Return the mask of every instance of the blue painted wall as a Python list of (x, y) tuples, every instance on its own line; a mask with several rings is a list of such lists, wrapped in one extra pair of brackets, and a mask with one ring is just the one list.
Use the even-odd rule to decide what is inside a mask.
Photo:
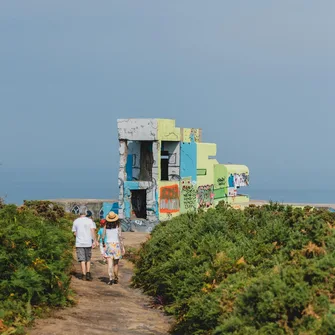
[(134, 155), (130, 154), (127, 156), (126, 171), (127, 177), (127, 181), (132, 181), (133, 176), (132, 174), (133, 160), (133, 156)]
[(118, 213), (119, 207), (118, 202), (111, 203), (105, 202), (103, 204), (103, 211), (104, 219), (110, 211), (112, 211), (116, 213), (117, 215)]
[(124, 183), (124, 210), (125, 218), (130, 218), (131, 216), (131, 190), (138, 190), (139, 188), (139, 182), (135, 181), (128, 181)]
[(191, 177), (191, 180), (196, 182), (197, 178), (197, 150), (196, 143), (194, 142), (189, 143), (185, 142), (181, 142), (180, 151), (180, 177), (182, 178), (187, 177)]

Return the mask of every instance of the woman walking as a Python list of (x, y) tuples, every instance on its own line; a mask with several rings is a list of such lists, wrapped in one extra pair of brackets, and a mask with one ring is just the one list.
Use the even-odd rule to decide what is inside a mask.
[(104, 231), (102, 239), (105, 243), (104, 250), (105, 248), (105, 257), (107, 258), (107, 262), (109, 279), (108, 285), (117, 284), (119, 280), (118, 276), (119, 266), (119, 260), (121, 259), (125, 252), (121, 234), (121, 229), (118, 215), (111, 210), (106, 217), (106, 224), (104, 227)]

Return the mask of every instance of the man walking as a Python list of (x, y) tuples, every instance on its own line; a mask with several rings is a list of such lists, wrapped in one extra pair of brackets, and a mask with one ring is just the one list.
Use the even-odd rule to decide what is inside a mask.
[(80, 211), (80, 217), (73, 222), (72, 230), (76, 238), (76, 252), (78, 261), (81, 265), (81, 269), (82, 273), (80, 279), (90, 281), (93, 279), (90, 272), (92, 250), (97, 244), (95, 233), (95, 227), (93, 221), (89, 218), (86, 217), (86, 212), (83, 208)]

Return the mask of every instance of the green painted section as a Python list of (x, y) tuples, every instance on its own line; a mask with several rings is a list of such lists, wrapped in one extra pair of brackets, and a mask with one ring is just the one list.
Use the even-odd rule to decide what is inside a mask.
[(219, 188), (221, 189), (215, 189), (214, 192), (214, 198), (215, 200), (220, 199), (224, 199), (226, 196), (225, 189), (223, 188)]
[(224, 164), (216, 164), (214, 167), (214, 188), (217, 189), (222, 188), (226, 188), (228, 185), (227, 174), (227, 170)]
[(216, 164), (214, 167), (214, 183), (215, 195), (214, 199), (218, 199), (222, 200), (227, 197), (228, 189), (228, 179), (227, 170), (224, 164)]
[(207, 169), (197, 169), (197, 176), (206, 176), (207, 174)]

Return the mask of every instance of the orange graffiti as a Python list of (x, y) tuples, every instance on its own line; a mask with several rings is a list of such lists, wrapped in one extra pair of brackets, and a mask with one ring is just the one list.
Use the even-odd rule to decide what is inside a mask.
[(173, 185), (172, 185), (161, 187), (160, 190), (160, 212), (163, 213), (174, 213), (179, 212), (180, 207), (179, 196), (179, 188), (177, 184)]

